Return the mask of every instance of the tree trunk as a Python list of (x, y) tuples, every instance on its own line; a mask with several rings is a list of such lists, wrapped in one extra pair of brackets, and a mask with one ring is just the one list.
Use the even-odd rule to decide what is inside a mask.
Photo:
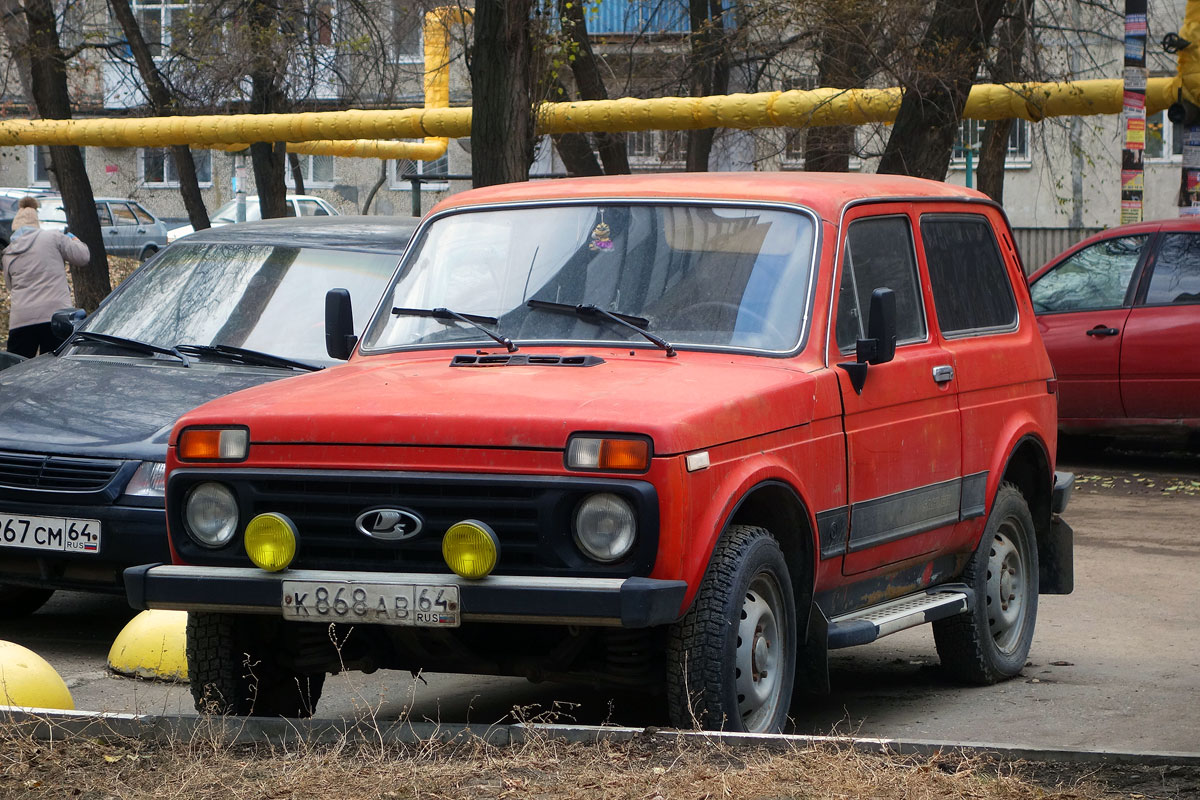
[[(50, 146), (50, 156), (71, 231), (89, 248), (90, 260), (84, 267), (71, 267), (75, 303), (89, 311), (94, 310), (111, 290), (107, 259), (93, 194), (81, 150), (75, 146)], [(28, 54), (33, 95), (40, 116), (46, 119), (70, 119), (72, 115), (66, 77), (66, 65), (57, 30), (54, 6), (50, 0), (27, 0), (25, 4), (28, 33)]]
[[(1008, 18), (997, 33), (996, 59), (991, 72), (992, 83), (1016, 82), (1022, 79), (1022, 65), (1026, 34), (1032, 14), (1032, 0), (1011, 0)], [(1003, 202), (1005, 166), (1010, 132), (1015, 122), (1011, 119), (987, 121), (980, 152), (977, 187), (983, 192), (999, 203)]]
[(941, 181), (946, 176), (967, 96), (976, 78), (994, 28), (1006, 0), (938, 0), (931, 15), (931, 20), (914, 59), (915, 71), (904, 83), (904, 96), (878, 168), (879, 173), (906, 174)]
[[(263, 51), (253, 62), (250, 73), (251, 90), (250, 111), (257, 114), (282, 113), (288, 110), (286, 95), (281, 85), (286, 64), (278, 63), (265, 43), (273, 41), (279, 21), (280, 8), (264, 0), (252, 0), (247, 18), (255, 40), (263, 42)], [(266, 219), (287, 216), (288, 206), (286, 195), (286, 145), (282, 142), (257, 142), (250, 145), (251, 162), (260, 202), (261, 218)]]
[[(575, 58), (570, 63), (580, 99), (585, 100), (608, 100), (608, 95), (599, 64), (592, 48), (586, 22), (584, 3), (577, 0), (558, 0), (558, 8), (564, 36), (575, 48)], [(604, 174), (630, 174), (630, 169), (624, 133), (597, 132), (594, 136)], [(581, 144), (591, 148), (586, 137), (582, 137), (582, 142), (568, 143), (568, 148), (578, 150)], [(559, 149), (566, 162), (567, 156), (560, 145)], [(575, 170), (579, 174), (600, 174)]]
[[(147, 92), (150, 105), (156, 115), (165, 116), (177, 113), (177, 104), (165, 84), (146, 43), (128, 0), (109, 0), (110, 6), (122, 29)], [(167, 148), (175, 165), (180, 184), (180, 192), (193, 229), (200, 230), (210, 227), (210, 220), (203, 200), (195, 167), (189, 147), (184, 144)]]
[(28, 35), (23, 9), (17, 0), (0, 0), (0, 22), (7, 40), (9, 53), (15, 64), (26, 101), (32, 110), (34, 105), (31, 74), (29, 60), (25, 51), (27, 47)]
[[(821, 31), (820, 52), (818, 59), (818, 86), (849, 89), (862, 87), (876, 70), (875, 60), (864, 56), (862, 44), (871, 40), (874, 27), (872, 19), (877, 9), (859, 4), (836, 0), (823, 4), (820, 10), (821, 18), (819, 26)], [(855, 152), (855, 128), (851, 126), (822, 126), (807, 129), (804, 146), (804, 165), (805, 171), (848, 172), (851, 154)]]
[(292, 176), (294, 189), (297, 194), (306, 194), (303, 176), (303, 171), (299, 156), (295, 153), (288, 153), (288, 163)]
[[(688, 68), (690, 95), (695, 96), (723, 95), (728, 93), (731, 66), (724, 21), (724, 10), (722, 0), (689, 0), (689, 13), (691, 33), (691, 48)], [(688, 131), (687, 141), (686, 170), (691, 171), (708, 171), (715, 130), (710, 128)]]
[(472, 85), (472, 180), (475, 187), (527, 180), (534, 155), (535, 133), (530, 71), (532, 60), (530, 33), (532, 0), (477, 0), (474, 21), (474, 44), (470, 66)]

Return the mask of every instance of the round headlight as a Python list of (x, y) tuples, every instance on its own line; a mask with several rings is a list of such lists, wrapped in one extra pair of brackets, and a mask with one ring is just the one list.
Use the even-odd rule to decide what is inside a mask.
[(477, 520), (464, 520), (453, 525), (449, 528), (443, 538), (442, 548), (443, 556), (448, 566), (461, 577), (474, 580), (483, 578), (490, 574), (497, 564), (499, 555), (499, 539), (491, 527)]
[(201, 545), (214, 548), (223, 546), (231, 540), (237, 528), (238, 510), (236, 499), (232, 491), (222, 483), (206, 482), (198, 485), (192, 489), (185, 501), (184, 514), (185, 527), (189, 535)]
[(599, 493), (588, 496), (579, 504), (574, 517), (574, 537), (577, 544), (587, 556), (597, 561), (606, 563), (616, 561), (627, 555), (632, 548), (636, 539), (637, 527), (635, 513), (629, 502), (616, 494), (608, 493)]

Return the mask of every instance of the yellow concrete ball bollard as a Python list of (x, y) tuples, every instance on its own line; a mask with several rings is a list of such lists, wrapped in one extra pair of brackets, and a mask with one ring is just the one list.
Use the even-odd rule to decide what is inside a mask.
[(129, 676), (174, 681), (187, 681), (186, 646), (186, 611), (147, 610), (138, 614), (124, 627), (115, 640), (108, 655), (108, 666), (112, 671)]
[(12, 642), (0, 641), (0, 705), (45, 709), (74, 710), (74, 703), (66, 684), (49, 663), (32, 651)]

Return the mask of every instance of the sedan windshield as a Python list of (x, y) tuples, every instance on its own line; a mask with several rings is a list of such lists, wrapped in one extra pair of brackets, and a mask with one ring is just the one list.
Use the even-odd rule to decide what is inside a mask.
[[(460, 314), (496, 319), (489, 330), (522, 346), (534, 342), (579, 342), (650, 346), (640, 328), (675, 346), (730, 347), (782, 352), (793, 350), (803, 335), (813, 257), (814, 229), (809, 216), (780, 208), (616, 203), (473, 211), (436, 218), (414, 248), (362, 343), (364, 350), (456, 343), (493, 343), (475, 327), (434, 315), (391, 313), (393, 309), (452, 309)], [(562, 313), (583, 305), (648, 324), (631, 327), (598, 312)]]
[[(182, 242), (171, 245), (156, 260), (134, 273), (82, 327), (86, 331), (137, 340), (166, 348), (185, 344), (195, 346), (224, 345), (304, 362), (332, 363), (325, 350), (324, 321), (325, 293), (331, 288), (347, 288), (355, 302), (355, 330), (369, 314), (399, 259), (397, 254), (240, 244), (192, 244)], [(94, 352), (100, 345), (79, 340), (74, 346), (75, 351)]]

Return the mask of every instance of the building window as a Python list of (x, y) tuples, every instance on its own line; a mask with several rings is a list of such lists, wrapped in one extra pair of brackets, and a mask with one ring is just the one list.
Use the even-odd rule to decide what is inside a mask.
[(1165, 110), (1152, 115), (1147, 115), (1146, 126), (1145, 156), (1147, 160), (1154, 161), (1181, 162), (1184, 136), (1182, 123), (1174, 123), (1167, 119)]
[[(971, 148), (973, 162), (977, 163), (982, 142), (989, 122), (979, 120), (965, 119), (960, 122), (960, 132), (953, 149), (952, 166), (965, 167), (967, 146)], [(1022, 119), (1014, 119), (1009, 132), (1008, 145), (1005, 163), (1009, 165), (1027, 165), (1031, 163), (1029, 144), (1029, 123)]]
[(404, 0), (390, 0), (390, 48), (394, 61), (404, 63), (423, 63), (423, 15), (421, 6)]
[[(321, 155), (297, 155), (301, 169), (302, 177), (306, 188), (317, 187), (332, 187), (335, 181), (334, 157)], [(294, 187), (293, 175), (290, 165), (286, 171), (286, 186)]]
[[(36, 145), (27, 145), (27, 151), (29, 168), (28, 173), (28, 185), (32, 187), (51, 187), (52, 164), (48, 146)], [(82, 146), (79, 150), (86, 166), (88, 148)]]
[(804, 164), (804, 152), (807, 129), (801, 128), (784, 128), (784, 144), (781, 154), (784, 169), (802, 169)]
[(635, 131), (626, 134), (627, 151), (631, 164), (643, 167), (680, 166), (686, 161), (686, 131)]
[[(428, 175), (432, 176), (445, 175), (449, 173), (449, 158), (444, 154), (440, 157), (432, 161), (425, 161), (406, 159), (394, 160), (389, 162), (390, 179), (389, 184), (392, 190), (411, 190), (413, 183), (406, 177), (414, 175), (421, 176)], [(421, 191), (446, 191), (449, 187), (449, 182), (445, 180), (438, 181), (420, 181)]]
[[(151, 187), (178, 187), (180, 182), (174, 159), (166, 148), (144, 148), (140, 150), (141, 180), (143, 185)], [(212, 153), (208, 150), (198, 150), (191, 153), (197, 176), (198, 183), (202, 186), (212, 186)]]
[[(190, 10), (188, 3), (134, 2), (132, 7), (139, 24), (140, 29), (152, 56), (157, 58), (165, 54), (173, 42), (186, 47)], [(124, 38), (119, 25), (114, 19), (113, 25), (119, 36)]]

